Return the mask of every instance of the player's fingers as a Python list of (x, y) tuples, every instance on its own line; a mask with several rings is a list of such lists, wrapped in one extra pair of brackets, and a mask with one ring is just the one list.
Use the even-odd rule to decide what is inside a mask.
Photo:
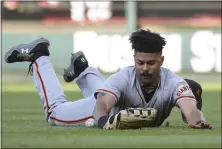
[(194, 129), (212, 129), (212, 126), (210, 124), (206, 123), (202, 123), (197, 125), (191, 125), (193, 124), (189, 125), (189, 126)]
[(213, 126), (210, 124), (208, 127), (208, 129), (213, 129)]
[(201, 123), (201, 127), (205, 129), (212, 129), (212, 125), (208, 123)]
[(204, 121), (201, 121), (197, 122), (196, 126), (197, 124), (200, 128), (205, 129), (211, 129), (212, 128), (211, 124), (208, 123)]
[(188, 126), (194, 129), (201, 129), (201, 126), (199, 125), (195, 125), (191, 124)]

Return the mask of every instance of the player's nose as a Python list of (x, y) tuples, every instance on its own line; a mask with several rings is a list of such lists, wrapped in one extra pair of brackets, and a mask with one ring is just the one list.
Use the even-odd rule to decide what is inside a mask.
[(144, 64), (142, 68), (142, 70), (146, 72), (149, 71), (149, 66), (146, 64)]

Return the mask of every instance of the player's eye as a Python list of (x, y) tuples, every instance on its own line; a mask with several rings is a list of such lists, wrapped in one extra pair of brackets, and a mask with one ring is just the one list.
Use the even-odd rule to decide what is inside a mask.
[(143, 65), (144, 63), (140, 61), (137, 61), (138, 66), (139, 65)]
[(155, 63), (155, 61), (150, 61), (146, 63), (149, 65), (154, 65)]

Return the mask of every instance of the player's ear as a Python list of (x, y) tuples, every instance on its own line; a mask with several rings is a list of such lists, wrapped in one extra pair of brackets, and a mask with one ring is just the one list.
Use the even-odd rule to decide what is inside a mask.
[(134, 60), (134, 63), (136, 63), (136, 55), (135, 51), (133, 56)]
[(164, 60), (164, 56), (161, 56), (161, 66), (163, 64)]

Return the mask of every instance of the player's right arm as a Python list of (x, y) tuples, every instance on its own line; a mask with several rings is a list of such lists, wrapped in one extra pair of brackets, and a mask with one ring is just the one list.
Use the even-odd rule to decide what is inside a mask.
[(108, 114), (111, 110), (115, 104), (116, 103), (116, 99), (112, 96), (103, 92), (101, 92), (97, 94), (97, 99), (93, 114), (93, 116), (99, 127), (103, 127), (107, 121), (108, 119)]
[(109, 118), (111, 118), (112, 115), (108, 115), (108, 114), (117, 102), (119, 99), (122, 93), (124, 93), (128, 85), (127, 77), (125, 75), (124, 77), (124, 72), (121, 72), (121, 71), (117, 73), (110, 76), (104, 83), (103, 87), (98, 89), (95, 93), (94, 95), (97, 101), (96, 100), (96, 104), (94, 108), (93, 116), (95, 120), (97, 125), (102, 128), (104, 128), (103, 127)]

